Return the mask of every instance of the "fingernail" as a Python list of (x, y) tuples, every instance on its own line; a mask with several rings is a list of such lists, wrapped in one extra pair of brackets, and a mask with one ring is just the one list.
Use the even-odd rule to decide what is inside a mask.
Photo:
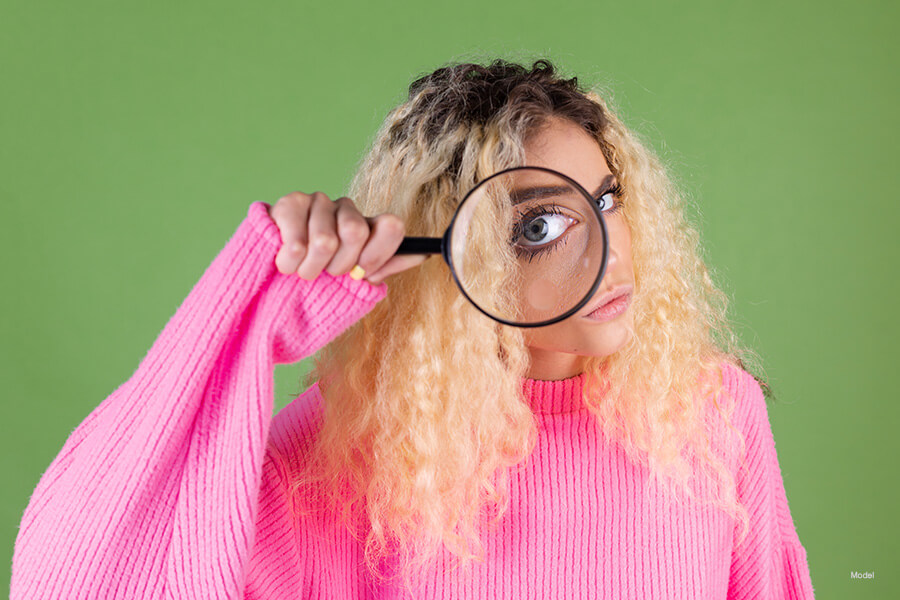
[(365, 271), (357, 264), (349, 273), (350, 277), (355, 280), (361, 280), (365, 275)]

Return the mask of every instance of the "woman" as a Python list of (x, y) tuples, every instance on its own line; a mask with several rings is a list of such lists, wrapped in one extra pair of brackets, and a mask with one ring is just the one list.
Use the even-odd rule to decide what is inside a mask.
[[(750, 353), (740, 348), (726, 318), (726, 297), (713, 285), (699, 256), (697, 234), (682, 218), (680, 200), (659, 162), (615, 116), (600, 96), (559, 75), (547, 60), (526, 67), (499, 60), (488, 65), (458, 64), (439, 69), (410, 85), (409, 99), (390, 113), (352, 183), (349, 198), (294, 192), (272, 204), (254, 202), (236, 232), (197, 283), (132, 376), (76, 428), (37, 486), (19, 529), (13, 568), (13, 598), (320, 598), (524, 598), (813, 598), (808, 565), (788, 508), (761, 384), (742, 367)], [(596, 194), (609, 232), (608, 266), (598, 291), (582, 311), (550, 326), (528, 329), (505, 326), (482, 315), (460, 294), (444, 262), (394, 253), (405, 235), (440, 236), (467, 190), (492, 173), (517, 165), (545, 166), (564, 173)], [(298, 361), (320, 351), (303, 393), (271, 420), (273, 364)], [(615, 295), (620, 299), (597, 314), (594, 309)]]

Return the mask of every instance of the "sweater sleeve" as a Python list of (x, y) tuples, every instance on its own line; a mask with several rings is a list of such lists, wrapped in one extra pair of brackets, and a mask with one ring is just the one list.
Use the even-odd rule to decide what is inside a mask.
[(265, 202), (253, 202), (245, 218), (170, 319), (134, 373), (76, 427), (37, 484), (21, 521), (13, 557), (11, 597), (15, 599), (67, 598), (240, 598), (249, 554), (253, 544), (267, 438), (272, 417), (274, 364), (293, 363), (311, 355), (364, 315), (386, 295), (387, 287), (323, 272), (314, 282), (278, 272), (274, 260), (282, 240)]
[(735, 413), (746, 440), (745, 464), (738, 469), (737, 491), (741, 501), (747, 508), (750, 520), (747, 537), (732, 553), (728, 593), (728, 600), (765, 598), (783, 600), (808, 600), (814, 598), (806, 551), (799, 539), (789, 508), (764, 395), (758, 382), (747, 372), (732, 366), (725, 370), (725, 384), (737, 399), (738, 407)]

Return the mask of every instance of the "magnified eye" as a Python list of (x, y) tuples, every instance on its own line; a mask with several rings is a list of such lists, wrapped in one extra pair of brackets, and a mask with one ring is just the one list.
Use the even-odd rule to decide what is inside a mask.
[(531, 245), (544, 244), (552, 241), (558, 238), (568, 227), (575, 220), (563, 215), (547, 215), (532, 219), (524, 224), (522, 235), (524, 245)]
[(533, 247), (548, 244), (560, 237), (576, 220), (562, 213), (554, 206), (541, 206), (533, 209), (524, 214), (518, 224), (516, 241), (520, 246)]

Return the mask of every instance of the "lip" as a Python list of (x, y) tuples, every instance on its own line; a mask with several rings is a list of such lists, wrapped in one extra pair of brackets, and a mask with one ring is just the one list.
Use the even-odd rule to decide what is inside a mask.
[(622, 296), (629, 295), (633, 292), (633, 286), (629, 284), (625, 284), (614, 288), (602, 296), (598, 301), (594, 303), (587, 309), (583, 316), (586, 316), (601, 308), (610, 302)]

